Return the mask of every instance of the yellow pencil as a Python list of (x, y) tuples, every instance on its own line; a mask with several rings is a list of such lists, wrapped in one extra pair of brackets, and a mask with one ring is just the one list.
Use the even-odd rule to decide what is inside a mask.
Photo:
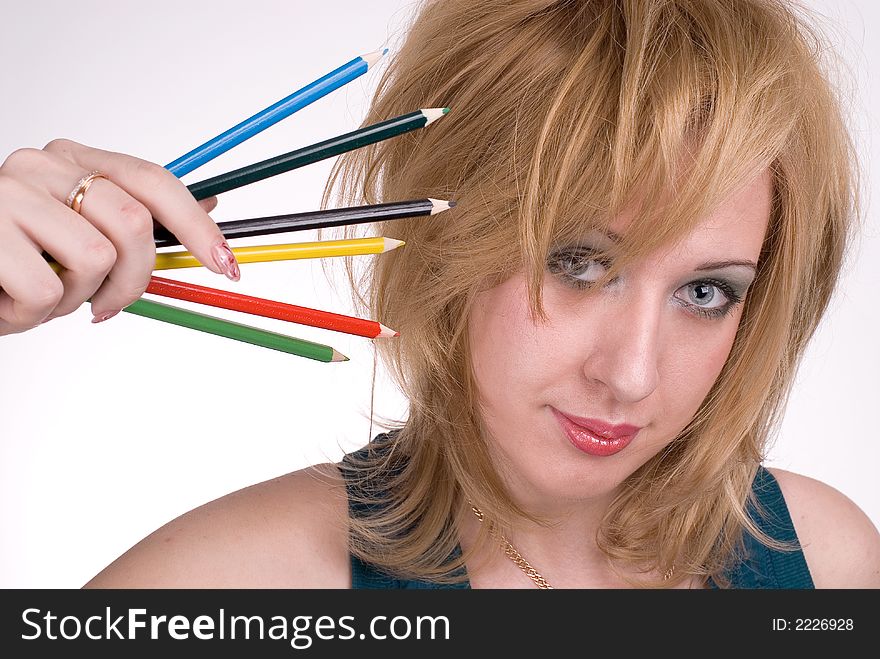
[[(231, 248), (239, 264), (246, 263), (280, 261), (299, 259), (350, 256), (383, 253), (404, 245), (404, 241), (381, 237), (341, 240), (332, 240), (286, 244), (252, 246)], [(155, 270), (162, 270), (193, 267), (198, 267), (202, 265), (189, 251), (157, 253)], [(49, 264), (57, 274), (62, 268), (54, 261)]]
[[(286, 244), (254, 246), (231, 248), (239, 264), (260, 262), (281, 261), (300, 259), (348, 256), (382, 253), (403, 245), (403, 241), (381, 237), (310, 242)], [(198, 267), (202, 265), (189, 251), (157, 253), (155, 269), (160, 270), (193, 267)]]

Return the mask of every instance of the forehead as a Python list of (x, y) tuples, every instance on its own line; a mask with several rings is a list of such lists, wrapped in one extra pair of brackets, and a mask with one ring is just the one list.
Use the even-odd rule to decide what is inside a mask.
[[(698, 221), (682, 240), (663, 252), (677, 256), (688, 253), (703, 254), (724, 252), (727, 256), (757, 259), (768, 227), (772, 203), (772, 177), (768, 169), (728, 195), (709, 213)], [(611, 223), (609, 228), (613, 234), (624, 235), (633, 217), (632, 211), (624, 210)]]

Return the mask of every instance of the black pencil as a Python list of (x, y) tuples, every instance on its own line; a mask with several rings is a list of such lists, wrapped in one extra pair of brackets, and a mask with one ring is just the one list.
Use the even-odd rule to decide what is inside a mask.
[[(426, 198), (414, 200), (314, 211), (300, 213), (230, 221), (217, 223), (221, 232), (228, 239), (314, 229), (398, 219), (402, 218), (437, 214), (455, 206), (455, 202)], [(154, 232), (156, 248), (179, 245), (180, 241), (164, 227), (159, 227)]]
[(275, 157), (186, 186), (197, 200), (203, 199), (265, 179), (316, 162), (429, 125), (449, 112), (449, 108), (428, 108), (403, 115)]

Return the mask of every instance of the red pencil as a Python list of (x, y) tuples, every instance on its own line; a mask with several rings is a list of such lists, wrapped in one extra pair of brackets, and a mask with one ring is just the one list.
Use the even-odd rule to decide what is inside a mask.
[(398, 337), (399, 333), (377, 322), (240, 294), (218, 289), (209, 288), (189, 283), (152, 276), (146, 292), (163, 296), (247, 313), (371, 338)]

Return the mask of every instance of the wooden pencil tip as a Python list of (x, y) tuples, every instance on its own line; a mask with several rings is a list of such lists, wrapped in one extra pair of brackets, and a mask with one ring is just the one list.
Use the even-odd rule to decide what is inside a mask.
[(383, 238), (384, 242), (384, 247), (383, 251), (386, 252), (397, 248), (405, 245), (405, 241), (395, 239), (387, 238)]
[(384, 48), (384, 49), (365, 54), (360, 57), (367, 63), (368, 69), (371, 67), (388, 52), (388, 48)]
[(379, 325), (380, 329), (380, 333), (373, 338), (391, 338), (399, 336), (399, 332), (387, 327), (380, 323)]
[(456, 202), (448, 200), (441, 200), (429, 198), (433, 206), (430, 214), (433, 215), (447, 210), (455, 206)]
[(420, 110), (427, 119), (425, 125), (427, 126), (441, 118), (447, 114), (449, 110), (448, 108), (424, 108)]
[(343, 354), (333, 349), (332, 362), (349, 361), (349, 358)]

